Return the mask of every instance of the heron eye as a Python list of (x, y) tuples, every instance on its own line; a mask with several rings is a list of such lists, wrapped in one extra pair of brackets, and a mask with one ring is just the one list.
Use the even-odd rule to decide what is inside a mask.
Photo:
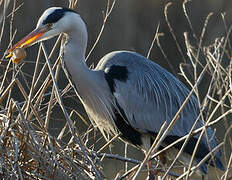
[(52, 23), (49, 23), (45, 25), (50, 29), (52, 28), (53, 24)]

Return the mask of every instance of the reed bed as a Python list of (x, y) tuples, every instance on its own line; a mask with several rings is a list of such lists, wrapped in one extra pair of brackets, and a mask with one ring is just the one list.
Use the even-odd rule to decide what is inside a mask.
[[(93, 148), (101, 138), (96, 137), (95, 130), (82, 115), (83, 112), (71, 109), (64, 105), (63, 99), (74, 95), (77, 100), (75, 89), (71, 80), (67, 78), (66, 88), (60, 89), (57, 83), (57, 79), (63, 70), (60, 56), (55, 53), (63, 44), (64, 38), (62, 35), (58, 37), (51, 51), (48, 51), (43, 43), (40, 44), (36, 55), (32, 61), (36, 63), (32, 74), (23, 71), (24, 62), (20, 64), (15, 65), (5, 58), (7, 51), (3, 54), (0, 63), (1, 72), (0, 77), (0, 179), (7, 179), (108, 179), (103, 171), (103, 159), (108, 158), (114, 161), (121, 161), (126, 164), (128, 163), (133, 166), (130, 170), (127, 165), (125, 171), (115, 172), (115, 179), (136, 179), (141, 178), (141, 174), (146, 168), (146, 164), (148, 160), (152, 159), (156, 162), (154, 168), (160, 171), (158, 179), (164, 179), (168, 177), (170, 179), (189, 179), (204, 160), (219, 148), (223, 151), (224, 158), (225, 172), (220, 172), (214, 168), (215, 179), (229, 179), (232, 160), (231, 124), (230, 124), (232, 109), (232, 74), (231, 45), (229, 39), (231, 32), (231, 26), (227, 25), (226, 21), (226, 17), (222, 14), (222, 20), (225, 26), (225, 36), (214, 40), (216, 41), (208, 46), (203, 46), (203, 41), (208, 22), (212, 14), (209, 14), (205, 21), (200, 38), (196, 35), (190, 19), (188, 15), (186, 6), (187, 2), (183, 2), (183, 10), (191, 30), (189, 33), (184, 33), (185, 43), (185, 47), (181, 47), (168, 18), (168, 9), (172, 3), (167, 4), (164, 12), (169, 29), (171, 34), (179, 52), (182, 56), (183, 62), (180, 66), (180, 73), (191, 89), (190, 93), (186, 100), (170, 124), (164, 123), (155, 141), (150, 150), (142, 161), (118, 154), (106, 153), (104, 150), (109, 148), (111, 143), (119, 136), (114, 137), (103, 146), (98, 149)], [(187, 169), (176, 172), (175, 170), (179, 155), (182, 153), (184, 146), (192, 135), (199, 133), (203, 137), (206, 127), (213, 126), (219, 123), (223, 129), (224, 138), (215, 149), (213, 149), (203, 161), (196, 165), (191, 162)], [(191, 132), (176, 142), (171, 144), (161, 151), (157, 149), (172, 127), (178, 119), (179, 114), (192, 94), (195, 94), (200, 103), (199, 105), (201, 112), (197, 120), (204, 119), (205, 125), (201, 128), (197, 129), (193, 127)], [(176, 159), (168, 165), (166, 169), (161, 167), (156, 159), (163, 152), (180, 141), (184, 142), (181, 150), (177, 154)], [(59, 131), (57, 136), (50, 135), (49, 126), (55, 107), (58, 107), (66, 123)], [(14, 1), (12, 10), (10, 14), (6, 14), (10, 1), (0, 1), (0, 5), (4, 10), (0, 15), (1, 33), (6, 25), (5, 20), (8, 15), (14, 21), (14, 14), (21, 6)], [(87, 57), (89, 57), (104, 33), (104, 28), (116, 1), (109, 0), (104, 14), (103, 23), (95, 42)], [(155, 44), (167, 59), (160, 43), (163, 35), (158, 26), (153, 40), (147, 54), (149, 56)], [(73, 115), (78, 116), (79, 120), (90, 127), (84, 132), (79, 132), (76, 124), (73, 120)], [(199, 85), (206, 76), (209, 77), (206, 93), (200, 96), (199, 89)], [(10, 38), (9, 47), (11, 47), (16, 31), (14, 32), (10, 23)], [(70, 1), (69, 7), (73, 8), (77, 5), (77, 1)], [(94, 140), (90, 144), (90, 138)], [(193, 152), (192, 161), (195, 154)], [(206, 116), (202, 115), (206, 112)]]

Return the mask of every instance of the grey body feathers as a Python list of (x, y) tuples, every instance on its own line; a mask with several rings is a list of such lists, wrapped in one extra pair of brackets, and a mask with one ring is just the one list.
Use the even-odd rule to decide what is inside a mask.
[[(170, 123), (176, 113), (190, 92), (183, 83), (176, 79), (173, 75), (157, 64), (134, 52), (124, 51), (119, 51), (110, 53), (103, 57), (98, 64), (95, 70), (101, 70), (107, 72), (109, 68), (116, 65), (122, 67), (126, 67), (128, 72), (126, 81), (114, 79), (114, 90), (113, 95), (119, 106), (124, 110), (127, 121), (132, 127), (141, 133), (158, 133), (163, 123), (166, 121)], [(169, 136), (174, 137), (181, 137), (188, 134), (193, 124), (196, 120), (199, 114), (199, 105), (197, 100), (194, 95), (193, 95), (185, 106), (176, 123), (170, 131)], [(201, 141), (202, 147), (206, 148), (205, 151), (215, 148), (217, 145), (216, 138), (214, 137), (214, 133), (212, 129), (208, 127), (207, 132), (207, 137), (211, 140), (209, 145), (204, 135)], [(197, 124), (195, 129), (199, 128), (203, 126), (203, 121), (200, 119)], [(215, 156), (216, 162), (220, 160), (221, 153), (217, 152)], [(204, 163), (201, 168), (206, 173), (206, 166)], [(202, 159), (196, 159), (198, 163)], [(220, 161), (217, 165), (221, 166)], [(198, 135), (194, 137), (197, 139)]]

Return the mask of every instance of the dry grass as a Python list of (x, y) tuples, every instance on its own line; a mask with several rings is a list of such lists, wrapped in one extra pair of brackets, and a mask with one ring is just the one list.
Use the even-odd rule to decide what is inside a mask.
[[(137, 160), (115, 154), (107, 154), (101, 152), (111, 144), (107, 143), (97, 151), (91, 149), (98, 141), (95, 136), (93, 128), (90, 128), (81, 135), (72, 119), (74, 113), (86, 124), (88, 124), (86, 120), (82, 117), (80, 112), (68, 109), (63, 102), (64, 96), (69, 95), (74, 89), (71, 81), (68, 79), (68, 83), (64, 89), (60, 90), (57, 84), (57, 79), (62, 69), (59, 56), (54, 62), (54, 53), (62, 42), (62, 35), (58, 38), (51, 51), (48, 53), (44, 45), (40, 44), (37, 55), (34, 60), (36, 62), (33, 75), (29, 75), (21, 70), (24, 64), (13, 65), (10, 61), (6, 64), (5, 53), (0, 62), (0, 67), (4, 73), (0, 75), (0, 175), (1, 179), (106, 179), (103, 172), (102, 161), (105, 157), (137, 165), (128, 171), (127, 164), (125, 174), (117, 173), (115, 179), (134, 179), (138, 178), (144, 168), (146, 162), (150, 159), (154, 159), (162, 152), (180, 141), (184, 141), (183, 147), (178, 153), (175, 160), (169, 164), (169, 167), (161, 173), (160, 178), (164, 180), (167, 176), (179, 179), (184, 178), (189, 179), (195, 169), (198, 168), (203, 161), (210, 157), (212, 152), (219, 148), (223, 149), (226, 172), (220, 173), (215, 169), (216, 174), (215, 179), (229, 179), (232, 157), (231, 126), (228, 120), (231, 120), (232, 106), (232, 74), (231, 46), (229, 40), (231, 29), (226, 23), (226, 19), (222, 14), (222, 19), (224, 23), (226, 32), (225, 37), (218, 38), (212, 45), (203, 48), (202, 43), (208, 22), (212, 14), (207, 17), (200, 38), (197, 37), (193, 28), (185, 6), (187, 2), (183, 2), (183, 9), (192, 32), (184, 34), (186, 47), (184, 52), (179, 42), (168, 19), (168, 9), (171, 4), (167, 4), (165, 11), (165, 16), (173, 38), (182, 57), (184, 63), (180, 65), (181, 74), (185, 79), (191, 88), (191, 92), (170, 124), (164, 124), (152, 147), (142, 162)], [(220, 124), (223, 129), (224, 140), (216, 148), (211, 151), (205, 159), (197, 165), (193, 165), (192, 161), (186, 171), (178, 175), (173, 168), (183, 150), (184, 146), (192, 135), (198, 133), (203, 137), (206, 127)], [(192, 131), (178, 141), (170, 145), (161, 151), (157, 151), (159, 146), (177, 120), (180, 113), (191, 94), (195, 94), (201, 104), (200, 106), (201, 112), (196, 122), (201, 118), (205, 120), (205, 126), (199, 129), (192, 127)], [(49, 123), (52, 118), (52, 111), (57, 106), (60, 108), (67, 123), (61, 128), (58, 137), (52, 136), (49, 132)], [(108, 1), (102, 27), (94, 45), (89, 54), (93, 51), (102, 35), (107, 19), (114, 7), (114, 2)], [(210, 77), (206, 92), (202, 101), (200, 97), (198, 88), (201, 81), (207, 75)], [(0, 14), (1, 32), (5, 31), (4, 30), (6, 14), (6, 10), (10, 1), (0, 1), (0, 5), (5, 10)], [(147, 56), (149, 56), (153, 46), (156, 43), (166, 59), (166, 56), (159, 42), (161, 34), (158, 27)], [(14, 21), (14, 13), (18, 8), (15, 0), (10, 18)], [(15, 33), (11, 26), (9, 47), (11, 46)], [(24, 100), (17, 100), (13, 94), (16, 87), (18, 95)], [(70, 1), (70, 7), (74, 8), (77, 2), (75, 1)], [(88, 144), (90, 138), (95, 139), (91, 145)], [(41, 59), (46, 59), (41, 69)], [(50, 73), (43, 79), (46, 70)], [(44, 98), (49, 99), (45, 105), (44, 103)], [(203, 112), (207, 112), (207, 117), (204, 118)], [(54, 64), (50, 63), (49, 59), (53, 59)], [(195, 153), (193, 153), (192, 160), (193, 160)], [(17, 77), (21, 77), (22, 81)], [(112, 141), (117, 138), (115, 136)], [(160, 169), (156, 165), (155, 168)]]

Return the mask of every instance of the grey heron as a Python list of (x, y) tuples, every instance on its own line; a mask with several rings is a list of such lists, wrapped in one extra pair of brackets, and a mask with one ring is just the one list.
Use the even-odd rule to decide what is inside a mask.
[[(117, 135), (120, 131), (122, 139), (147, 152), (159, 131), (161, 126), (165, 121), (170, 122), (190, 92), (183, 83), (162, 67), (141, 55), (135, 52), (125, 51), (120, 51), (112, 52), (104, 56), (99, 62), (95, 69), (91, 69), (86, 65), (85, 58), (88, 37), (86, 25), (78, 13), (68, 8), (57, 7), (53, 7), (46, 10), (39, 19), (35, 29), (10, 49), (9, 52), (18, 47), (25, 48), (38, 42), (46, 40), (63, 33), (67, 38), (63, 51), (63, 61), (65, 68), (69, 73), (77, 91), (80, 99), (91, 121), (101, 132), (106, 139), (111, 135)], [(188, 133), (198, 116), (200, 111), (199, 105), (196, 98), (193, 94), (190, 99), (182, 111), (178, 120), (164, 140), (160, 148), (162, 148), (184, 136)], [(195, 157), (195, 162), (199, 163), (211, 150), (217, 146), (216, 138), (212, 129), (209, 127), (206, 131), (209, 140), (204, 136), (200, 141)], [(199, 137), (200, 136), (196, 135), (191, 137), (179, 159), (184, 165), (188, 165), (192, 153)], [(207, 159), (200, 167), (200, 172), (207, 174), (207, 165), (217, 167), (218, 169), (225, 170), (221, 161), (221, 152), (217, 151), (213, 156), (214, 161)], [(181, 149), (183, 142), (173, 145), (176, 150)], [(195, 128), (199, 128), (203, 126), (203, 122), (199, 120)]]

